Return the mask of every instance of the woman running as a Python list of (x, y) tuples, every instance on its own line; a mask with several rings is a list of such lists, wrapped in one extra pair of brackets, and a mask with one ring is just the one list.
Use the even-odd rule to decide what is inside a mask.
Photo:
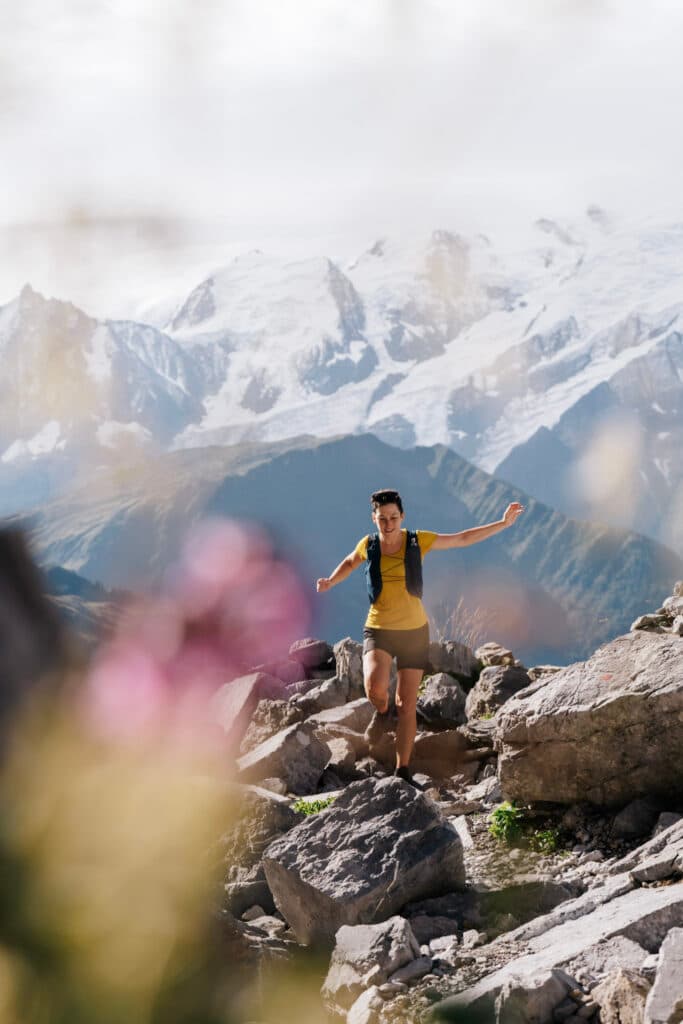
[(324, 592), (347, 578), (362, 562), (366, 561), (366, 579), (371, 603), (363, 634), (363, 666), (365, 692), (376, 710), (366, 733), (371, 749), (393, 725), (389, 704), (389, 686), (392, 661), (396, 656), (398, 673), (396, 696), (397, 725), (396, 730), (396, 775), (412, 783), (409, 764), (417, 728), (416, 711), (418, 689), (428, 662), (429, 630), (427, 617), (422, 602), (422, 559), (428, 551), (468, 546), (480, 542), (512, 525), (525, 509), (520, 503), (513, 503), (508, 506), (501, 520), (452, 534), (442, 534), (420, 530), (413, 533), (402, 528), (404, 513), (401, 497), (396, 490), (384, 489), (371, 494), (372, 519), (379, 533), (363, 537), (352, 552), (338, 565), (329, 577), (317, 579), (317, 592)]

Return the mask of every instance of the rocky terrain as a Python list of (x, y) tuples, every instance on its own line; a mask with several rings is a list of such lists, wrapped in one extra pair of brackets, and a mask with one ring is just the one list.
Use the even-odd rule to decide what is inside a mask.
[(473, 651), (454, 641), (431, 644), (431, 670), (420, 689), (413, 786), (392, 776), (393, 736), (370, 749), (364, 735), (373, 710), (363, 695), (360, 645), (347, 638), (333, 646), (312, 638), (295, 643), (286, 660), (257, 667), (216, 694), (214, 711), (236, 749), (234, 772), (243, 812), (213, 851), (224, 862), (225, 886), (220, 915), (231, 932), (234, 958), (243, 958), (250, 970), (316, 953), (325, 957), (318, 1019), (356, 1024), (419, 1024), (430, 1021), (673, 1023), (683, 1019), (683, 583), (678, 582), (671, 597), (581, 664), (523, 666), (510, 650), (490, 641)]

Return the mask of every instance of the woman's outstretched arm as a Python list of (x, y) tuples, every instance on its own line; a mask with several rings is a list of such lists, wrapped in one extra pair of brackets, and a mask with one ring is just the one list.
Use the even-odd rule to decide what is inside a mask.
[(346, 579), (361, 563), (363, 558), (355, 551), (350, 554), (335, 568), (330, 577), (317, 579), (316, 588), (318, 592), (325, 592), (335, 585)]
[(442, 550), (457, 547), (465, 547), (479, 542), (513, 525), (516, 520), (525, 510), (524, 506), (517, 502), (509, 504), (502, 519), (498, 521), (452, 534), (438, 534), (430, 550)]

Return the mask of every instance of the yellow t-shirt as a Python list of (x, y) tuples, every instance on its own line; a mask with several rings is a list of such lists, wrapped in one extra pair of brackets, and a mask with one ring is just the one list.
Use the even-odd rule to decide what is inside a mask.
[[(417, 629), (424, 625), (428, 620), (421, 600), (407, 591), (405, 583), (405, 550), (408, 530), (402, 529), (403, 539), (401, 548), (395, 554), (389, 555), (381, 554), (380, 565), (382, 577), (382, 589), (377, 601), (370, 606), (365, 626), (371, 628), (396, 629)], [(430, 550), (438, 534), (430, 531), (417, 530), (417, 538), (422, 558)], [(355, 550), (363, 560), (367, 560), (368, 534), (356, 546)]]

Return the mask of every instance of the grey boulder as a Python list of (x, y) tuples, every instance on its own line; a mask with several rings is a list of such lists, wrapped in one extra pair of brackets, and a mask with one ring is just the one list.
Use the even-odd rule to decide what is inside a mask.
[(289, 656), (294, 662), (298, 662), (307, 669), (315, 669), (327, 663), (333, 657), (333, 648), (325, 641), (309, 637), (295, 641), (289, 648)]
[(456, 678), (467, 685), (472, 685), (479, 674), (480, 668), (480, 662), (469, 647), (457, 641), (430, 642), (429, 649), (429, 664), (434, 673), (446, 673)]
[(644, 1017), (645, 1024), (679, 1024), (683, 1019), (683, 928), (677, 927), (670, 930), (661, 946), (657, 971), (654, 983), (646, 1002)]
[(218, 689), (211, 699), (211, 707), (214, 718), (226, 733), (229, 744), (238, 746), (248, 726), (252, 715), (264, 691), (282, 693), (284, 685), (277, 677), (261, 672), (253, 672), (244, 676), (233, 679)]
[(349, 694), (352, 699), (362, 696), (364, 692), (362, 656), (362, 645), (347, 636), (334, 645), (334, 655), (336, 663), (336, 673), (339, 678), (349, 683)]
[(650, 800), (643, 798), (638, 798), (628, 803), (615, 817), (612, 826), (614, 834), (620, 837), (633, 838), (646, 835), (651, 832), (655, 825), (659, 815), (657, 806)]
[(553, 675), (545, 685), (512, 697), (498, 714), (495, 741), (499, 754), (498, 774), (504, 797), (525, 802), (546, 801), (564, 803), (587, 801), (596, 805), (619, 806), (639, 796), (667, 796), (676, 798), (683, 786), (683, 760), (680, 755), (683, 732), (683, 644), (674, 636), (640, 631), (623, 636), (603, 646), (588, 661), (570, 666)]
[(377, 985), (372, 987), (361, 994), (351, 1007), (346, 1017), (346, 1024), (375, 1024), (378, 1020), (378, 1012), (385, 1003)]
[(276, 838), (284, 834), (301, 820), (301, 815), (291, 809), (289, 801), (267, 790), (254, 786), (234, 786), (233, 792), (239, 801), (239, 810), (230, 827), (221, 837), (217, 844), (216, 851), (225, 867), (225, 880), (226, 903), (232, 913), (239, 915), (255, 903), (260, 903), (269, 909), (273, 908), (272, 898), (266, 882), (261, 861), (263, 851)]
[(532, 980), (525, 983), (512, 978), (504, 984), (495, 1001), (495, 1024), (543, 1024), (552, 1020), (554, 1010), (565, 998), (570, 986), (564, 973), (552, 970), (541, 974)]
[(306, 718), (332, 708), (339, 708), (346, 703), (348, 695), (348, 682), (334, 675), (331, 679), (327, 679), (315, 686), (311, 689), (292, 698), (292, 703)]
[(512, 696), (530, 685), (532, 681), (524, 667), (513, 665), (495, 665), (484, 669), (474, 687), (467, 696), (466, 707), (467, 718), (477, 718), (487, 714), (493, 714)]
[(276, 904), (300, 942), (331, 944), (341, 925), (373, 923), (390, 917), (407, 902), (464, 886), (463, 850), (458, 833), (428, 798), (398, 778), (390, 777), (379, 780), (369, 779), (350, 784), (329, 808), (314, 815), (268, 847), (264, 855), (264, 870)]
[(258, 746), (280, 731), (302, 720), (303, 712), (287, 701), (279, 700), (265, 700), (261, 699), (258, 703), (252, 715), (251, 720), (240, 744), (240, 753), (244, 754)]
[(309, 720), (317, 726), (342, 726), (360, 734), (364, 733), (371, 720), (374, 709), (370, 702), (364, 698), (359, 699), (321, 711), (313, 715)]
[(397, 970), (419, 957), (420, 949), (409, 923), (403, 917), (393, 916), (384, 922), (372, 925), (343, 926), (338, 930), (328, 972), (322, 990), (323, 999), (332, 1010), (338, 1012), (351, 1006), (361, 993), (371, 985), (381, 985)]
[(348, 699), (349, 691), (349, 685), (347, 681), (335, 676), (327, 680), (325, 680), (303, 694), (293, 698), (293, 704), (307, 717), (328, 709), (344, 705)]
[(466, 702), (466, 696), (459, 682), (454, 677), (443, 672), (440, 672), (426, 679), (423, 690), (418, 699), (417, 708), (419, 716), (431, 726), (439, 728), (454, 728), (466, 722), (465, 706)]
[(315, 734), (315, 727), (305, 722), (293, 725), (277, 733), (237, 760), (239, 781), (255, 782), (276, 776), (284, 781), (289, 791), (296, 794), (308, 794), (314, 792), (318, 782), (330, 757), (330, 750)]
[(600, 1024), (642, 1024), (646, 1001), (650, 988), (650, 983), (639, 972), (632, 969), (620, 967), (602, 981), (592, 990), (591, 995), (600, 1008)]

